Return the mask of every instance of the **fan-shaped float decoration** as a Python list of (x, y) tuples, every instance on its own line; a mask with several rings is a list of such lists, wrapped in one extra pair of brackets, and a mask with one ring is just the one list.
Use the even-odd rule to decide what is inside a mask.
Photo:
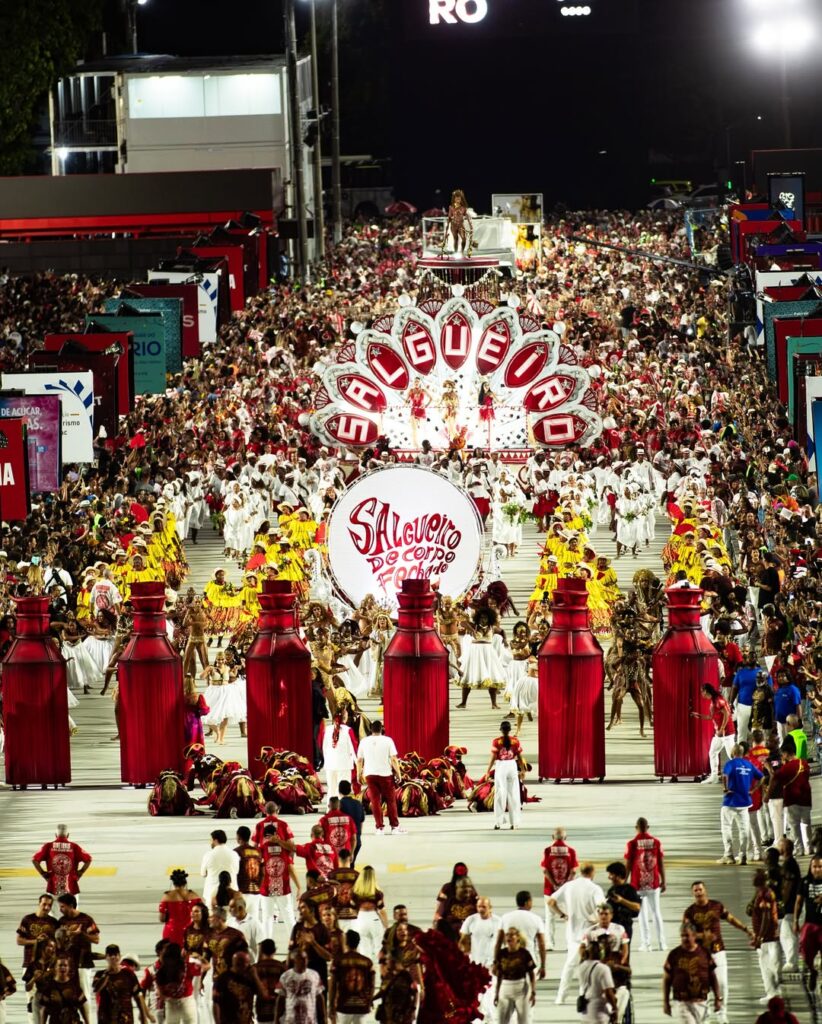
[(425, 438), (436, 448), (477, 445), (486, 448), (523, 448), (536, 444), (550, 448), (590, 444), (601, 432), (602, 426), (588, 372), (578, 365), (574, 352), (552, 331), (539, 329), (534, 317), (509, 306), (456, 297), (443, 302), (425, 301), (424, 306), (404, 306), (392, 316), (383, 315), (368, 328), (342, 343), (333, 363), (322, 372), (311, 420), (311, 431), (326, 444), (365, 447), (384, 434), (398, 448), (418, 448)]

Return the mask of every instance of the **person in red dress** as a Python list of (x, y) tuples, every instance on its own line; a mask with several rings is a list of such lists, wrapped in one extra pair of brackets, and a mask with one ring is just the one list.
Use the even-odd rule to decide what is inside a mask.
[(546, 949), (554, 949), (557, 914), (552, 913), (548, 905), (548, 898), (566, 882), (574, 878), (579, 864), (575, 850), (567, 844), (567, 833), (565, 828), (559, 827), (553, 832), (553, 842), (545, 848), (541, 866), (543, 870), (546, 926)]
[(164, 940), (183, 946), (185, 942), (185, 932), (191, 922), (191, 910), (194, 904), (201, 902), (201, 897), (188, 887), (188, 874), (182, 869), (176, 869), (171, 872), (170, 879), (173, 887), (164, 893), (158, 908), (159, 918), (164, 926), (162, 936)]
[(646, 951), (650, 950), (650, 917), (654, 918), (660, 950), (667, 949), (664, 934), (664, 926), (661, 914), (660, 896), (666, 889), (663, 848), (660, 841), (648, 832), (648, 820), (640, 817), (636, 824), (636, 836), (627, 843), (624, 858), (629, 871), (632, 884), (640, 896), (641, 904), (639, 919), (641, 944), (640, 949)]
[(64, 824), (58, 824), (55, 839), (43, 845), (32, 858), (35, 869), (46, 882), (47, 890), (51, 895), (57, 898), (67, 893), (74, 895), (80, 893), (79, 881), (92, 863), (92, 857), (81, 847), (69, 839), (68, 827)]

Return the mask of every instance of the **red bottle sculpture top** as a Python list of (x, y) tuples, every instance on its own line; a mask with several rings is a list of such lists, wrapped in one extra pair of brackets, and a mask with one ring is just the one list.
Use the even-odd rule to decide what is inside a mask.
[(134, 611), (134, 627), (133, 636), (137, 634), (144, 636), (163, 636), (167, 637), (166, 618), (164, 611), (165, 601), (165, 584), (161, 581), (136, 582), (131, 585), (131, 600)]
[(447, 651), (435, 628), (434, 619), (435, 594), (428, 579), (407, 579), (402, 582), (401, 589), (398, 593), (398, 627), (386, 650), (386, 658), (407, 657), (419, 657), (423, 658), (440, 657), (447, 658)]
[(259, 598), (263, 611), (260, 617), (259, 626), (260, 631), (272, 631), (281, 636), (285, 634), (294, 634), (299, 641), (300, 645), (304, 646), (297, 634), (298, 626), (296, 601), (291, 582), (286, 580), (265, 580), (262, 584), (262, 590)]
[[(47, 638), (51, 639), (49, 629), (50, 620), (49, 611), (49, 599), (46, 595), (15, 597), (16, 611), (15, 637), (5, 660), (7, 660), (15, 648), (21, 641), (25, 642), (26, 638)], [(38, 645), (32, 649), (32, 653), (39, 651), (47, 656), (36, 659), (40, 661), (46, 660), (58, 662), (63, 661), (56, 643), (52, 642), (44, 647)]]

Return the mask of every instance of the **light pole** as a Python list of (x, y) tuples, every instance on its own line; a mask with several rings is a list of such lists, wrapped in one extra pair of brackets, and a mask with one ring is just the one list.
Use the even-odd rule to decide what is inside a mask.
[(313, 155), (314, 215), (314, 229), (315, 251), (318, 259), (323, 259), (325, 252), (322, 168), (321, 126), (321, 109), (319, 91), (318, 56), (316, 28), (316, 0), (309, 0), (311, 9), (310, 20), (313, 102), (317, 119)]
[(339, 87), (339, 49), (338, 26), (338, 0), (331, 0), (332, 6), (332, 99), (332, 170), (334, 243), (339, 243), (342, 238), (341, 158), (340, 153), (340, 110)]
[(813, 43), (817, 34), (817, 24), (807, 12), (806, 0), (747, 0), (748, 6), (753, 9), (756, 19), (752, 24), (751, 46), (764, 57), (776, 57), (779, 62), (780, 84), (780, 99), (783, 141), (784, 149), (793, 148), (788, 70), (788, 61), (797, 57)]
[(295, 211), (298, 228), (295, 267), (296, 275), (301, 283), (305, 283), (307, 268), (307, 232), (305, 206), (300, 103), (297, 68), (297, 47), (294, 0), (285, 0), (284, 7), (286, 51), (289, 101), (289, 121), (291, 176)]
[(126, 0), (126, 7), (128, 23), (128, 33), (131, 44), (132, 53), (138, 53), (137, 16), (137, 8), (146, 4), (149, 0)]

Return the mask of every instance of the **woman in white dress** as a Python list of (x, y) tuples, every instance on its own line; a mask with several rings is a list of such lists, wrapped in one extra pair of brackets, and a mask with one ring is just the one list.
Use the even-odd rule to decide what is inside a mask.
[(66, 620), (60, 630), (61, 642), (60, 646), (67, 664), (67, 680), (70, 691), (89, 693), (92, 687), (102, 682), (102, 674), (83, 642), (82, 635), (73, 611), (66, 611)]
[(465, 708), (471, 690), (488, 690), (492, 708), (497, 709), (497, 692), (505, 689), (507, 677), (506, 670), (496, 650), (495, 635), (498, 617), (493, 609), (482, 607), (474, 613), (472, 643), (463, 649), (461, 682), (462, 692), (462, 700), (456, 707)]
[(203, 671), (201, 678), (207, 680), (208, 685), (204, 693), (204, 699), (210, 710), (202, 719), (203, 724), (216, 734), (215, 745), (223, 745), (228, 724), (238, 724), (244, 720), (241, 686), (232, 679), (230, 669), (226, 662), (223, 652), (218, 652), (214, 663)]
[(224, 555), (229, 558), (240, 559), (242, 551), (244, 529), (246, 517), (242, 495), (238, 491), (228, 495), (224, 516)]
[(638, 529), (640, 511), (639, 503), (636, 499), (634, 488), (629, 484), (624, 490), (623, 496), (617, 500), (616, 509), (616, 523), (617, 559), (624, 552), (632, 550), (634, 557), (637, 557)]
[(114, 631), (116, 624), (116, 617), (113, 612), (105, 609), (99, 609), (92, 624), (88, 627), (89, 633), (82, 642), (82, 645), (89, 655), (97, 671), (99, 678), (103, 676), (109, 664), (114, 646)]
[(519, 735), (524, 717), (528, 716), (529, 721), (533, 721), (533, 717), (537, 709), (539, 692), (538, 685), (538, 662), (536, 657), (530, 656), (525, 664), (526, 670), (511, 688), (511, 696), (510, 700), (511, 708), (516, 716), (515, 735)]
[(351, 727), (347, 724), (348, 716), (347, 707), (343, 706), (331, 723), (325, 723), (322, 747), (326, 789), (326, 809), (332, 796), (338, 796), (340, 780), (351, 781), (353, 769), (356, 763), (356, 747)]

